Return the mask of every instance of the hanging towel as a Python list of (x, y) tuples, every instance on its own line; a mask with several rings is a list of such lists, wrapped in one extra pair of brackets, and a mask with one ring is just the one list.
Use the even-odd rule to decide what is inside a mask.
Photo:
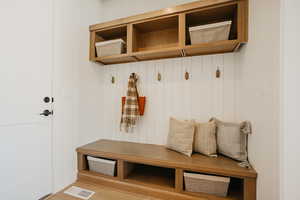
[(139, 105), (138, 101), (139, 97), (137, 89), (137, 77), (135, 73), (132, 73), (128, 81), (128, 87), (126, 99), (124, 107), (124, 111), (122, 113), (121, 122), (120, 127), (121, 131), (130, 132), (128, 131), (132, 132), (133, 129), (136, 125), (139, 115), (140, 115), (139, 110)]

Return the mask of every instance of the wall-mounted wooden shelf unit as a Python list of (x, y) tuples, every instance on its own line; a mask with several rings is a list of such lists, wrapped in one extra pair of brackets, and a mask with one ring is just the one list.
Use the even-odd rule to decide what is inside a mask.
[[(213, 158), (194, 153), (191, 158), (174, 151), (168, 150), (165, 146), (138, 143), (104, 140), (100, 140), (93, 143), (88, 144), (77, 149), (78, 155), (78, 181), (89, 181), (97, 183), (104, 186), (114, 187), (121, 190), (132, 192), (146, 194), (161, 199), (188, 200), (256, 200), (256, 182), (257, 174), (253, 168), (248, 169), (240, 167), (237, 162), (228, 158), (221, 156), (217, 158)], [(193, 193), (185, 191), (184, 176), (184, 172), (198, 173), (221, 176), (230, 177), (231, 181), (229, 187), (229, 192), (227, 197), (222, 197), (201, 193)], [(116, 176), (109, 176), (89, 171), (87, 156), (91, 156), (113, 160), (117, 162)]]
[[(175, 7), (115, 20), (90, 26), (90, 60), (106, 64), (113, 64), (167, 58), (221, 53), (232, 52), (236, 51), (244, 43), (248, 42), (248, 0), (203, 0), (177, 6)], [(192, 46), (188, 30), (189, 27), (225, 21), (230, 19), (232, 23), (229, 40), (193, 45)], [(108, 40), (122, 38), (126, 43), (126, 52), (120, 55), (97, 57), (95, 43)]]

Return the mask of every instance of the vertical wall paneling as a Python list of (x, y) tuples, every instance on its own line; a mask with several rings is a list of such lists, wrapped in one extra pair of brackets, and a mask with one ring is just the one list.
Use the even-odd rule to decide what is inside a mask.
[[(236, 83), (237, 85), (236, 68), (239, 66), (236, 66), (235, 61), (236, 57), (235, 54), (229, 54), (226, 56), (224, 56), (223, 65), (224, 63), (223, 71), (221, 72), (221, 76), (223, 80), (223, 91), (222, 89), (223, 95), (223, 100), (222, 104), (223, 112), (223, 117), (231, 121), (235, 120), (237, 118), (236, 109)], [(227, 104), (224, 103), (227, 102)]]
[[(100, 79), (102, 80), (101, 85), (102, 91), (96, 91), (102, 93), (103, 103), (98, 105), (99, 106), (103, 116), (99, 121), (99, 137), (110, 139), (149, 143), (160, 144), (165, 144), (168, 132), (168, 122), (170, 115), (182, 119), (195, 119), (198, 121), (207, 121), (214, 116), (226, 120), (236, 120), (235, 97), (235, 73), (236, 68), (234, 60), (234, 54), (221, 54), (219, 55), (214, 55), (180, 58), (124, 64), (105, 66), (104, 65)], [(133, 72), (137, 73), (139, 77), (138, 86), (140, 96), (147, 96), (147, 101), (146, 106), (145, 115), (141, 117), (136, 128), (133, 133), (121, 133), (119, 126), (121, 114), (121, 97), (126, 95), (128, 77)], [(218, 67), (221, 72), (221, 77), (216, 79), (216, 71)], [(184, 75), (186, 71), (190, 74), (189, 80), (186, 80)], [(158, 82), (157, 77), (158, 72), (161, 74), (162, 80)], [(115, 84), (111, 83), (111, 76), (115, 76)]]

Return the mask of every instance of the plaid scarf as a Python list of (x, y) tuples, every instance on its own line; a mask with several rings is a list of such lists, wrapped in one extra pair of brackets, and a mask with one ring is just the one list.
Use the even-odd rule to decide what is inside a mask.
[(139, 105), (138, 101), (139, 97), (136, 84), (138, 79), (135, 73), (132, 73), (128, 81), (128, 87), (126, 99), (124, 107), (124, 109), (122, 112), (121, 123), (120, 127), (121, 131), (129, 132), (129, 129), (131, 132), (136, 125), (137, 120), (140, 114), (139, 111)]

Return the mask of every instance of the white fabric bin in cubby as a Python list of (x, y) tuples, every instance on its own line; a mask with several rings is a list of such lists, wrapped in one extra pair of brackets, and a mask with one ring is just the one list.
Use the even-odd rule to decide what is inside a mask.
[(190, 36), (191, 40), (191, 44), (197, 44), (213, 42), (225, 40), (228, 40), (229, 38), (230, 30), (232, 21), (226, 21), (224, 22), (222, 22), (204, 25), (192, 27), (189, 28)]
[(115, 176), (116, 162), (116, 161), (99, 158), (91, 157), (92, 156), (87, 156), (88, 164), (90, 172), (91, 171), (99, 173), (110, 176)]
[(216, 176), (199, 174), (195, 173), (184, 173), (185, 190), (189, 192), (200, 193), (204, 193), (218, 196), (225, 197), (227, 196), (229, 184), (230, 182), (230, 178), (224, 177), (220, 177)]
[(124, 53), (125, 53), (126, 49), (125, 43), (124, 40), (120, 39), (114, 39), (116, 40), (111, 40), (100, 42), (98, 42), (95, 44), (97, 52), (97, 56), (100, 57), (108, 56), (117, 55)]

